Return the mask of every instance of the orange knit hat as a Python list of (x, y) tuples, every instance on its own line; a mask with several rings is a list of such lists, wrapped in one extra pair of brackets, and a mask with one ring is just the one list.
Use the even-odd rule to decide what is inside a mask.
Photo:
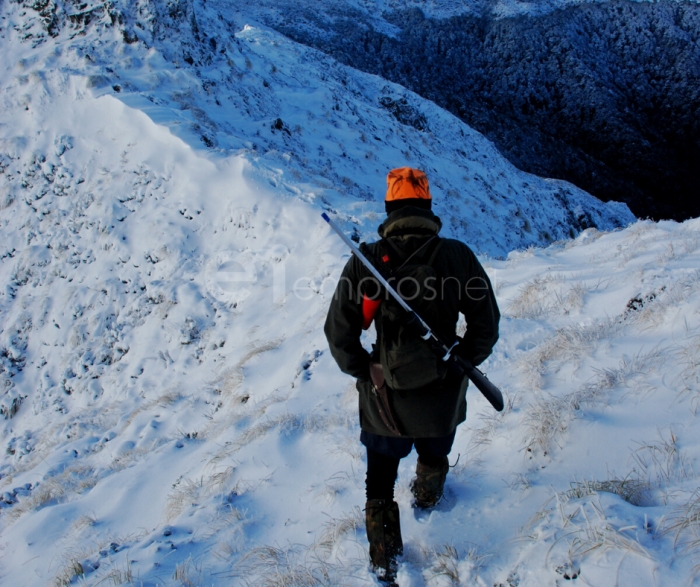
[(388, 174), (387, 179), (387, 191), (385, 201), (389, 202), (408, 199), (432, 200), (430, 192), (428, 179), (424, 172), (419, 170), (408, 167), (404, 167), (391, 170)]

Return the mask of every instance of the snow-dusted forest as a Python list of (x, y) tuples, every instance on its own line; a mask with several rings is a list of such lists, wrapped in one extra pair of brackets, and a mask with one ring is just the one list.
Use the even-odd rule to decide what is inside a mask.
[(491, 7), (448, 18), (427, 18), (418, 7), (383, 13), (380, 23), (367, 22), (359, 8), (335, 9), (324, 19), (302, 8), (266, 15), (266, 21), (295, 40), (320, 48), (345, 63), (397, 82), (442, 106), (491, 139), (513, 164), (531, 173), (566, 179), (605, 200), (625, 201), (639, 217), (683, 219), (700, 215), (698, 168), (700, 161), (700, 7), (695, 3), (670, 1), (654, 2), (623, 2), (583, 3), (543, 14), (530, 3), (528, 13), (495, 18)]
[(506, 410), (497, 415), (475, 389), (468, 390), (468, 420), (458, 429), (443, 503), (423, 516), (409, 505), (415, 454), (402, 461), (396, 493), (406, 548), (397, 574), (400, 587), (532, 587), (580, 583), (598, 587), (691, 584), (698, 576), (700, 352), (700, 227), (697, 221), (638, 222), (624, 203), (603, 203), (572, 184), (525, 173), (509, 163), (489, 140), (440, 106), (391, 81), (359, 71), (258, 22), (259, 7), (233, 6), (225, 0), (79, 2), (53, 0), (0, 3), (0, 440), (0, 584), (11, 586), (377, 586), (368, 564), (363, 512), (365, 456), (359, 437), (355, 382), (338, 371), (321, 330), (334, 287), (349, 253), (319, 216), (325, 210), (356, 240), (374, 240), (383, 210), (386, 171), (407, 164), (427, 171), (445, 236), (464, 240), (478, 253), (493, 283), (503, 315), (500, 340), (484, 369), (506, 395)]

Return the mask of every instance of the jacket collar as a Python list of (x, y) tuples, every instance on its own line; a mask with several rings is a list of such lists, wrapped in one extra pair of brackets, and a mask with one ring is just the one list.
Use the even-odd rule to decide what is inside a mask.
[(408, 234), (425, 235), (437, 235), (443, 225), (440, 218), (431, 211), (411, 206), (406, 206), (389, 214), (384, 222), (379, 226), (378, 231), (380, 237), (385, 238), (391, 236), (399, 236)]

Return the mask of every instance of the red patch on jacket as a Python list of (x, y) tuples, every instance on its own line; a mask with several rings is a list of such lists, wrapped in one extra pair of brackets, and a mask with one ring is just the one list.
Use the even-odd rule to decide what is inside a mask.
[(381, 298), (376, 299), (372, 299), (363, 294), (362, 307), (362, 314), (363, 318), (362, 327), (363, 330), (367, 330), (370, 326), (381, 303)]

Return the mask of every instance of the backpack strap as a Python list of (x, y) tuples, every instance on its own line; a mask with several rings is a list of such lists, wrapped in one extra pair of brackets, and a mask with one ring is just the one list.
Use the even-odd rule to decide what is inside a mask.
[[(444, 241), (444, 239), (439, 239), (437, 244), (433, 250), (432, 254), (428, 260), (427, 263), (428, 266), (432, 267), (433, 264), (442, 245)], [(434, 237), (437, 238), (439, 237)]]
[[(437, 241), (437, 245), (433, 251), (427, 263), (431, 267), (437, 252), (443, 240), (435, 234), (403, 261), (396, 269), (400, 269), (411, 261), (411, 260), (422, 252), (425, 252), (426, 248), (429, 249), (429, 245)], [(391, 246), (400, 258), (402, 256), (402, 252), (390, 239), (382, 239), (381, 243), (384, 242)], [(384, 255), (382, 260), (386, 263), (385, 259), (387, 255)]]
[(399, 259), (402, 257), (402, 252), (392, 241), (388, 239), (381, 239), (380, 244), (382, 251), (383, 255), (383, 259), (387, 259), (388, 263), (388, 254), (387, 245), (394, 250)]
[(360, 243), (359, 249), (372, 264), (379, 269), (380, 267), (389, 272), (390, 267), (389, 265), (390, 259), (386, 249), (384, 239), (379, 241), (379, 250), (380, 256), (378, 260), (371, 252), (366, 242)]

